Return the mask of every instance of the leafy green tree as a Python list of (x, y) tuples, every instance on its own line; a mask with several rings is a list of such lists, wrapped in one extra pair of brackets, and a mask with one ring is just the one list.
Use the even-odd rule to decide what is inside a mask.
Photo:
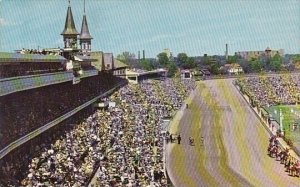
[(260, 58), (257, 60), (260, 62), (261, 66), (264, 70), (268, 70), (268, 68), (267, 61), (264, 60)]
[(251, 72), (250, 63), (245, 59), (238, 59), (238, 64), (242, 67), (244, 72), (247, 73)]
[(140, 63), (142, 68), (143, 69), (149, 71), (153, 70), (154, 68), (150, 61), (146, 59), (142, 59)]
[(272, 58), (271, 61), (280, 61), (278, 62), (282, 63), (282, 59), (283, 60), (281, 56), (279, 54), (275, 54)]
[(131, 53), (127, 51), (123, 52), (122, 54), (118, 54), (117, 57), (117, 59), (126, 64), (129, 65), (129, 62), (130, 60), (135, 58), (135, 54), (133, 53)]
[(220, 73), (220, 71), (218, 65), (215, 63), (214, 63), (210, 66), (210, 70), (212, 74), (216, 75)]
[(280, 61), (276, 61), (272, 60), (270, 64), (270, 69), (274, 71), (279, 71), (281, 69), (281, 65)]
[(300, 61), (300, 54), (295, 54), (297, 55), (293, 55), (292, 58), (293, 61)]
[(191, 69), (196, 68), (197, 65), (194, 58), (193, 57), (189, 57), (186, 63), (185, 64), (185, 68), (187, 69)]
[(168, 63), (169, 63), (169, 59), (166, 53), (162, 52), (163, 53), (159, 53), (157, 56), (158, 60), (158, 62), (162, 67), (167, 67)]
[(188, 61), (188, 57), (186, 53), (179, 53), (177, 56), (178, 63), (179, 67), (181, 67), (185, 66), (185, 65), (187, 62)]
[(281, 56), (278, 54), (274, 55), (271, 59), (270, 64), (270, 69), (274, 71), (279, 71), (281, 69), (281, 65), (283, 60)]
[(252, 58), (250, 62), (249, 61), (250, 65), (250, 68), (251, 72), (261, 72), (262, 68), (262, 63), (261, 65), (260, 61), (255, 58)]
[(233, 56), (229, 56), (228, 58), (228, 62), (229, 64), (236, 63), (237, 63), (237, 56), (235, 55)]
[(168, 77), (172, 77), (176, 74), (177, 70), (177, 66), (173, 63), (169, 63), (167, 67), (168, 71)]
[(211, 59), (208, 55), (207, 57), (207, 54), (204, 54), (203, 59), (203, 64), (206, 65), (210, 65), (211, 63)]
[(194, 58), (190, 57), (188, 57), (186, 53), (179, 53), (177, 56), (177, 62), (179, 63), (177, 63), (179, 67), (186, 69), (190, 69), (195, 68), (197, 64), (196, 63)]

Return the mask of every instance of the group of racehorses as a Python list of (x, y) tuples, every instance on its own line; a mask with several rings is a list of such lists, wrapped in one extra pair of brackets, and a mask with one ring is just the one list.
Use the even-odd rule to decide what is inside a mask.
[(300, 162), (291, 156), (288, 148), (282, 148), (279, 146), (279, 142), (276, 136), (272, 136), (269, 141), (268, 152), (269, 156), (274, 158), (282, 164), (284, 164), (285, 167), (290, 176), (295, 176), (299, 177), (300, 175)]

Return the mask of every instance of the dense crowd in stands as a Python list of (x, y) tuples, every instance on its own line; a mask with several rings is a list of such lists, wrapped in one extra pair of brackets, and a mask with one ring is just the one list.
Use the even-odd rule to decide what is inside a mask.
[(77, 126), (74, 124), (79, 124), (92, 114), (96, 109), (91, 105), (87, 107), (73, 115), (59, 124), (49, 129), (38, 136), (26, 142), (17, 148), (12, 150), (12, 151), (0, 160), (0, 186), (20, 186), (20, 181), (27, 176), (28, 166), (31, 162), (32, 158), (40, 156), (40, 152), (44, 151), (46, 149), (50, 148), (52, 143), (59, 139), (64, 138), (68, 132)]
[(65, 136), (55, 140), (51, 145), (43, 149), (36, 157), (32, 158), (25, 177), (22, 181), (22, 185), (27, 186), (40, 186), (44, 185), (49, 186), (85, 186), (99, 165), (99, 170), (97, 171), (95, 185), (100, 186), (150, 186), (150, 184), (157, 186), (166, 186), (166, 179), (164, 175), (163, 164), (163, 142), (164, 138), (163, 119), (172, 116), (177, 109), (182, 105), (184, 99), (196, 84), (192, 81), (182, 82), (178, 80), (171, 79), (167, 79), (163, 81), (155, 80), (147, 80), (137, 85), (128, 85), (113, 94), (108, 99), (112, 105), (106, 109), (100, 109), (93, 113), (88, 118), (66, 133)]
[(49, 55), (49, 54), (57, 56), (61, 54), (59, 54), (60, 52), (61, 51), (54, 52), (54, 51), (50, 53), (45, 51), (43, 48), (43, 50), (31, 49), (24, 49), (23, 47), (23, 49), (19, 51), (19, 53), (24, 54), (34, 54), (45, 55)]
[(82, 79), (79, 84), (73, 85), (72, 82), (68, 82), (19, 92), (0, 97), (0, 114), (1, 118), (0, 123), (0, 135), (1, 139), (0, 144), (0, 148), (3, 148), (10, 143), (47, 123), (68, 112), (82, 104), (103, 93), (118, 83), (120, 79), (104, 73), (99, 74), (101, 75)]
[(65, 70), (64, 66), (60, 63), (62, 62), (47, 62), (43, 63), (33, 62), (25, 62), (27, 63), (22, 63), (17, 65), (11, 64), (12, 65), (5, 64), (7, 65), (0, 65), (0, 78), (8, 78), (15, 77), (32, 75), (49, 73), (60, 72)]
[(279, 75), (281, 76), (261, 77), (252, 77), (239, 79), (235, 82), (241, 87), (241, 90), (245, 93), (256, 103), (260, 106), (264, 106), (268, 107), (273, 105), (284, 104), (294, 104), (299, 101), (300, 87), (300, 77), (297, 75)]

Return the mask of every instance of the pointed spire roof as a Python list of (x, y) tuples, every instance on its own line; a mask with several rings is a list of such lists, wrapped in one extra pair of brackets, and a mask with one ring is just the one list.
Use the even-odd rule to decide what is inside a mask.
[(71, 6), (69, 5), (68, 7), (66, 19), (65, 23), (65, 27), (62, 33), (60, 34), (63, 35), (77, 35), (79, 34), (76, 29), (75, 26), (74, 20), (72, 14)]
[(87, 21), (85, 11), (85, 0), (84, 1), (84, 12), (82, 24), (80, 36), (80, 39), (93, 39), (89, 32)]
[(82, 26), (81, 28), (80, 39), (93, 39), (89, 32), (87, 21), (85, 13), (83, 16)]

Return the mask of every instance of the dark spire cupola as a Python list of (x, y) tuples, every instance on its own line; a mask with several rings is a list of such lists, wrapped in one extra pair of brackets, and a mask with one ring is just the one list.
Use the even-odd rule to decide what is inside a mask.
[(79, 35), (75, 27), (75, 25), (74, 21), (70, 4), (70, 0), (69, 2), (69, 6), (68, 7), (66, 19), (65, 23), (65, 27), (61, 35), (63, 35), (64, 45), (65, 48), (70, 48), (77, 49), (77, 35)]
[(84, 13), (82, 23), (81, 32), (79, 37), (80, 41), (80, 44), (82, 52), (90, 52), (91, 50), (91, 40), (93, 39), (89, 32), (86, 16), (85, 11), (85, 0), (84, 2)]

